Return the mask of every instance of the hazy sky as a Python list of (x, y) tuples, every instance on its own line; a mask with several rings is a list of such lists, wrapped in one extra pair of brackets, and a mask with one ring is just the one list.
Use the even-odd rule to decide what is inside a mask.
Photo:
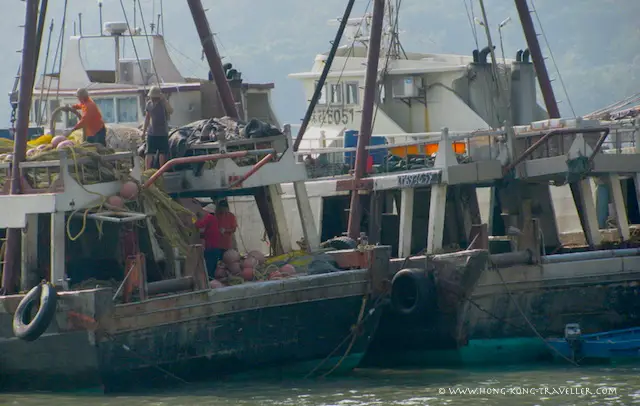
[[(241, 71), (247, 82), (275, 82), (274, 103), (281, 122), (299, 123), (307, 103), (298, 80), (286, 78), (289, 73), (309, 70), (316, 54), (327, 51), (337, 28), (327, 22), (341, 15), (347, 0), (203, 0), (213, 30), (221, 53)], [(534, 0), (577, 113), (584, 114), (629, 95), (640, 91), (640, 25), (636, 22), (640, 11), (640, 0)], [(427, 52), (471, 54), (476, 45), (465, 6), (473, 2), (478, 16), (478, 0), (404, 0), (400, 15), (402, 43), (406, 49)], [(200, 60), (201, 46), (185, 0), (164, 0), (165, 32), (170, 53), (183, 75), (206, 77), (207, 65)], [(0, 87), (6, 95), (10, 90), (20, 58), (23, 30), (17, 26), (24, 23), (24, 3), (16, 0), (3, 0), (3, 40), (0, 44), (0, 50), (5, 60), (0, 66)], [(513, 20), (503, 30), (506, 57), (514, 57), (516, 50), (526, 47), (512, 0), (485, 0), (494, 39), (497, 44), (497, 24), (509, 16)], [(99, 32), (97, 0), (69, 0), (65, 38), (73, 32), (73, 24), (82, 12), (83, 33)], [(53, 19), (54, 25), (51, 56), (52, 60), (61, 25), (64, 0), (50, 0), (47, 24)], [(114, 67), (111, 55), (98, 45), (84, 50), (83, 55), (90, 66)], [(123, 21), (123, 14), (119, 0), (103, 0), (104, 21)], [(147, 27), (153, 14), (160, 13), (160, 0), (142, 0)], [(553, 84), (564, 115), (571, 114), (564, 94), (557, 79)], [(8, 97), (4, 106), (0, 97), (0, 128), (8, 125), (9, 110)], [(352, 17), (360, 16), (370, 0), (358, 0)], [(133, 18), (133, 0), (123, 0), (129, 19)], [(48, 29), (43, 42), (40, 61), (42, 66), (48, 38)], [(482, 48), (486, 42), (483, 31), (478, 31), (478, 42)], [(553, 79), (558, 76), (553, 66), (548, 66)], [(138, 12), (137, 26), (141, 25)]]

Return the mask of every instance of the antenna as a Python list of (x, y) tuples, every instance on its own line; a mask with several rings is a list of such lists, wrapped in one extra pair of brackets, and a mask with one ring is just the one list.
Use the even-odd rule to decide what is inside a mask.
[(78, 25), (79, 35), (82, 36), (82, 13), (78, 13)]
[(103, 17), (102, 10), (103, 2), (102, 0), (98, 0), (99, 14), (99, 20), (100, 34), (102, 37), (103, 33)]

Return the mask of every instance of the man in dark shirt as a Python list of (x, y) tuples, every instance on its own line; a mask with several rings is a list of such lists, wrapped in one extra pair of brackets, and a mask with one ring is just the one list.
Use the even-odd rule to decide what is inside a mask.
[(165, 165), (169, 151), (169, 144), (168, 123), (169, 117), (173, 110), (168, 102), (165, 98), (160, 88), (156, 86), (152, 86), (149, 91), (148, 96), (150, 100), (147, 103), (145, 109), (146, 114), (143, 129), (143, 136), (146, 135), (146, 143), (145, 158), (146, 168), (152, 168), (155, 154), (158, 154), (159, 166)]

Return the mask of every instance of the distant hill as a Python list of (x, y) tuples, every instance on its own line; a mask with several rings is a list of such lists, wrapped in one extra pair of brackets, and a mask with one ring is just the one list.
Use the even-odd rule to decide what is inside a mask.
[[(243, 73), (245, 80), (253, 82), (275, 82), (274, 103), (281, 122), (298, 123), (304, 113), (306, 102), (299, 83), (286, 77), (289, 73), (309, 70), (315, 55), (328, 50), (337, 27), (327, 25), (328, 20), (340, 17), (347, 0), (203, 0), (221, 53)], [(640, 91), (640, 25), (637, 21), (640, 11), (640, 0), (535, 0), (539, 15), (577, 115), (584, 114)], [(479, 16), (478, 0), (403, 0), (400, 18), (402, 43), (407, 50), (469, 54), (476, 47), (465, 6), (474, 3), (475, 16)], [(200, 44), (185, 1), (164, 0), (165, 32), (170, 50), (184, 75), (205, 77), (208, 69), (200, 59)], [(0, 49), (6, 60), (0, 66), (0, 89), (10, 90), (19, 61), (19, 54), (15, 52), (22, 44), (22, 30), (16, 26), (24, 22), (24, 3), (15, 1), (5, 5), (3, 11), (6, 31)], [(502, 29), (506, 56), (513, 57), (517, 49), (526, 47), (513, 2), (509, 0), (485, 0), (494, 42), (499, 45), (497, 26), (499, 22), (510, 16), (512, 21)], [(69, 0), (67, 35), (73, 31), (73, 22), (81, 12), (84, 33), (98, 31), (98, 9), (95, 1)], [(47, 20), (55, 19), (53, 49), (56, 42), (61, 22), (63, 1), (51, 2)], [(118, 1), (104, 1), (104, 21), (122, 21), (122, 11)], [(113, 67), (112, 59), (100, 49), (86, 49), (86, 57)], [(554, 86), (563, 115), (572, 115), (560, 83), (557, 79)], [(153, 0), (142, 0), (147, 26), (153, 12)], [(370, 0), (357, 0), (353, 16), (360, 16)], [(0, 127), (9, 121), (8, 100), (5, 109), (0, 108)], [(483, 30), (477, 30), (480, 47), (487, 45)], [(132, 0), (125, 0), (129, 19), (133, 19)], [(552, 78), (559, 77), (549, 58), (548, 67)], [(540, 36), (543, 52), (549, 55), (545, 40)], [(155, 14), (159, 12), (160, 0), (155, 0)], [(45, 61), (46, 36), (41, 61)]]

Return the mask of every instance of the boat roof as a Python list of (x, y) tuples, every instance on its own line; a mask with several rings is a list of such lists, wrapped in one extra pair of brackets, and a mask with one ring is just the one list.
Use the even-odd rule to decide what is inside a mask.
[[(473, 56), (456, 54), (442, 54), (407, 52), (402, 58), (389, 59), (386, 73), (393, 75), (405, 75), (462, 71), (466, 69), (473, 62)], [(364, 76), (367, 54), (367, 47), (360, 45), (345, 45), (338, 48), (337, 52), (328, 77), (347, 76)], [(320, 76), (328, 56), (328, 52), (316, 56), (312, 70), (307, 72), (293, 73), (288, 77), (302, 79)], [(506, 59), (504, 64), (510, 64), (513, 59)]]

